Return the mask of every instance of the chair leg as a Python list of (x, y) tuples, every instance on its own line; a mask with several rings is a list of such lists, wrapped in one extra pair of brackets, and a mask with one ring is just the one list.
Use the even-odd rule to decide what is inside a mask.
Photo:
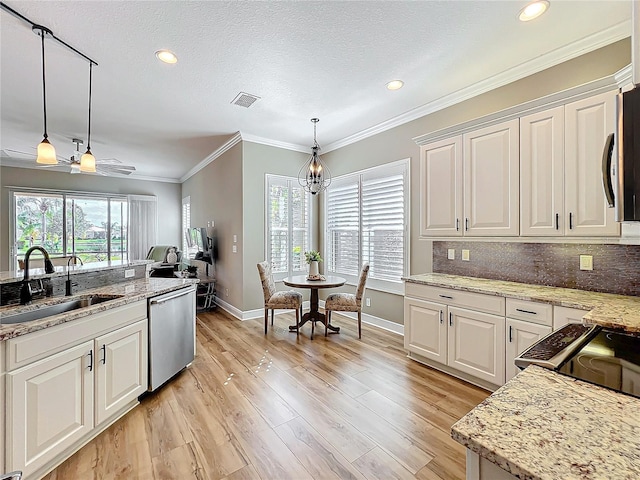
[(331, 318), (331, 311), (329, 310), (327, 311), (325, 311), (325, 322), (326, 320), (325, 327), (325, 337), (329, 336), (328, 335), (328, 326), (330, 322)]
[(264, 320), (265, 326), (265, 334), (267, 334), (268, 320), (268, 308), (265, 308), (265, 316)]
[(271, 314), (271, 324), (273, 327), (274, 323), (274, 315), (275, 309), (272, 309)]
[(300, 317), (301, 319), (300, 313), (301, 309), (296, 309), (296, 332), (297, 336), (299, 333), (299, 329)]
[(361, 339), (361, 310), (358, 310), (358, 338)]

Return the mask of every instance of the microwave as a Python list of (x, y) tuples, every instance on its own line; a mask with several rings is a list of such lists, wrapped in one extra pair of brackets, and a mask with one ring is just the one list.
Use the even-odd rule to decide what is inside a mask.
[[(610, 207), (615, 208), (616, 220), (620, 222), (640, 221), (640, 86), (629, 91), (618, 93), (616, 100), (616, 133), (609, 135), (605, 144), (602, 163), (603, 181), (606, 199)], [(612, 165), (614, 149), (617, 154), (616, 163)]]

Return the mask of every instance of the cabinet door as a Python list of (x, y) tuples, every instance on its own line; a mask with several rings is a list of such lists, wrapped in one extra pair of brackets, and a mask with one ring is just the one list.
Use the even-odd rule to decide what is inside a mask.
[(514, 359), (522, 353), (526, 349), (543, 337), (552, 331), (552, 327), (511, 319), (506, 319), (506, 358), (505, 381), (508, 381), (516, 375), (519, 370), (514, 363)]
[(615, 92), (610, 92), (565, 105), (565, 204), (567, 219), (565, 223), (565, 234), (575, 236), (619, 236), (619, 224), (615, 222), (614, 209), (608, 208), (604, 195), (601, 166), (603, 149), (607, 135), (614, 132)]
[(528, 236), (560, 236), (564, 234), (564, 110), (563, 106), (520, 118), (520, 206), (521, 234)]
[(565, 307), (558, 306), (554, 306), (553, 311), (553, 329), (556, 330), (561, 327), (567, 324), (572, 323), (582, 323), (582, 317), (588, 313), (588, 311)]
[[(5, 465), (5, 415), (6, 413), (4, 408), (0, 408), (0, 472), (6, 472)], [(4, 405), (5, 403), (5, 375), (0, 373), (0, 396), (1, 404)]]
[(433, 143), (421, 147), (420, 174), (420, 236), (462, 236), (462, 193), (463, 189), (462, 174), (462, 136), (457, 136), (452, 138)]
[(27, 479), (32, 473), (50, 461), (93, 429), (93, 384), (95, 361), (92, 348), (94, 343), (89, 341), (7, 374), (7, 438), (11, 444), (7, 444), (6, 470), (22, 470)]
[(447, 330), (445, 320), (448, 308), (444, 305), (405, 297), (404, 306), (404, 341), (406, 349), (432, 360), (445, 364), (447, 360)]
[(496, 385), (503, 385), (505, 376), (505, 350), (504, 346), (505, 324), (505, 318), (449, 306), (448, 365), (459, 370)]
[(95, 349), (97, 357), (96, 376), (96, 421), (97, 425), (118, 412), (147, 389), (147, 323), (146, 319), (97, 338), (95, 342)]
[(513, 120), (465, 134), (463, 138), (464, 166), (464, 193), (465, 235), (480, 236), (508, 235), (517, 236), (519, 231), (519, 120)]

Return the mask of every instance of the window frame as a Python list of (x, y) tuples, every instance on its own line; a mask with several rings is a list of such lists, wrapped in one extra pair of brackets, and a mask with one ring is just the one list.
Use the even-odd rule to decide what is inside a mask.
[[(404, 206), (403, 219), (403, 256), (402, 260), (403, 268), (402, 274), (397, 281), (375, 278), (371, 271), (367, 280), (367, 288), (394, 294), (404, 294), (404, 285), (401, 277), (407, 277), (409, 266), (410, 238), (410, 218), (411, 212), (410, 197), (410, 158), (403, 159), (360, 170), (339, 176), (334, 177), (333, 182), (338, 183), (355, 179), (358, 186), (359, 217), (358, 234), (358, 266), (363, 264), (363, 227), (362, 223), (363, 213), (363, 192), (362, 187), (365, 177), (371, 178), (379, 175), (384, 179), (385, 171), (389, 172), (402, 169), (403, 181), (403, 202)], [(323, 196), (324, 224), (323, 232), (324, 258), (329, 258), (330, 247), (328, 191)], [(357, 285), (359, 274), (352, 274), (336, 273), (330, 270), (326, 264), (326, 274), (336, 275), (346, 278), (348, 285)], [(328, 190), (332, 189), (331, 185)]]
[[(264, 257), (267, 262), (271, 263), (270, 207), (271, 201), (270, 192), (271, 180), (278, 184), (286, 183), (286, 188), (303, 188), (299, 185), (297, 177), (293, 177), (274, 174), (265, 174), (264, 195), (265, 200), (264, 217)], [(293, 254), (292, 247), (294, 227), (293, 226), (293, 210), (288, 207), (288, 247), (289, 255), (287, 272), (273, 272), (274, 281), (281, 281), (285, 278), (295, 275), (307, 274), (307, 270), (293, 270)], [(312, 227), (313, 217), (311, 199), (311, 195), (307, 192), (303, 190), (307, 205), (307, 220), (306, 233), (309, 249), (313, 249)]]

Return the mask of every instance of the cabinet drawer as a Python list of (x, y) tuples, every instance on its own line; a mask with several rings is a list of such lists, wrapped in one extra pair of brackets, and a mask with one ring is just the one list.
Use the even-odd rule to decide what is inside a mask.
[(553, 307), (551, 304), (506, 298), (506, 317), (516, 319), (547, 326), (552, 326), (553, 322)]
[(407, 282), (405, 285), (405, 295), (410, 297), (421, 298), (445, 304), (497, 315), (504, 316), (505, 312), (505, 298), (498, 296), (462, 291), (439, 287), (435, 287)]
[(11, 339), (6, 341), (7, 371), (10, 371), (69, 348), (86, 340), (91, 339), (103, 333), (140, 320), (147, 317), (147, 304), (145, 300), (97, 313), (92, 315)]

